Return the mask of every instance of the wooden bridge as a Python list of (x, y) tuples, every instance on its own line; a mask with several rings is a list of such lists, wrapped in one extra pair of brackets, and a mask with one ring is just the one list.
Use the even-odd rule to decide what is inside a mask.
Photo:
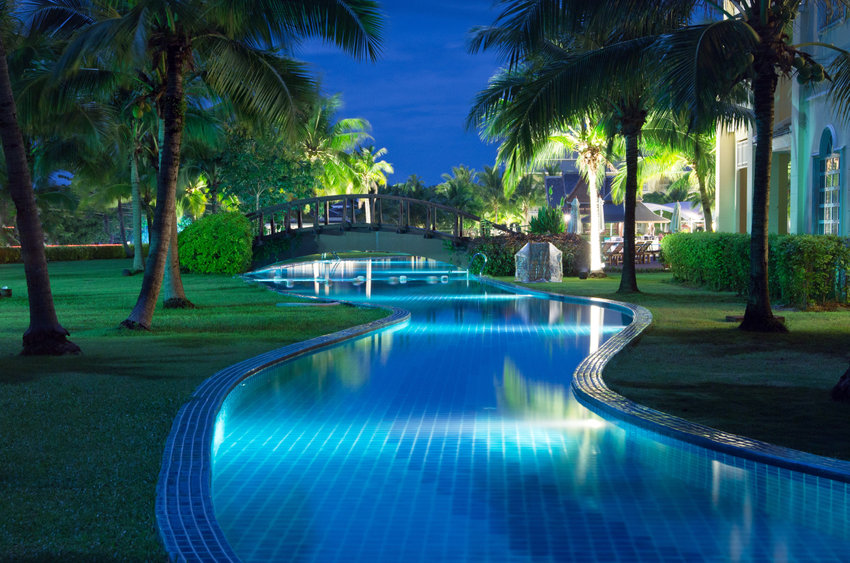
[(277, 253), (273, 258), (277, 260), (323, 252), (360, 250), (369, 251), (400, 252), (456, 262), (459, 256), (452, 249), (464, 246), (471, 237), (487, 235), (494, 231), (511, 232), (506, 226), (489, 222), (477, 216), (452, 207), (432, 202), (399, 196), (378, 194), (348, 194), (296, 200), (259, 210), (246, 215), (255, 225), (255, 244), (261, 246), (270, 241), (289, 239), (285, 253)]

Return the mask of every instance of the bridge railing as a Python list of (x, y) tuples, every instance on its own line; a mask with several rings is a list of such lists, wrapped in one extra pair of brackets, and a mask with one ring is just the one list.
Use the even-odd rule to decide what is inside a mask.
[(348, 229), (393, 230), (400, 233), (419, 233), (427, 237), (436, 237), (459, 241), (482, 232), (482, 228), (505, 232), (512, 232), (507, 226), (491, 223), (477, 216), (442, 204), (400, 196), (379, 194), (346, 194), (297, 200), (265, 208), (245, 215), (255, 223), (255, 231), (259, 239), (290, 234), (300, 231), (321, 232), (326, 229)]

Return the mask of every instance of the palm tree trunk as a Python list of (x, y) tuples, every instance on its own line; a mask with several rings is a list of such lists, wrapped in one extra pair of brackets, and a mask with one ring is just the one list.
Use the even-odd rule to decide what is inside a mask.
[(743, 320), (739, 328), (743, 330), (762, 332), (787, 332), (786, 327), (774, 317), (770, 306), (768, 276), (768, 219), (770, 174), (774, 117), (774, 95), (778, 79), (771, 60), (769, 64), (755, 65), (756, 73), (752, 86), (754, 110), (756, 125), (756, 145), (754, 161), (750, 258), (750, 280), (748, 301)]
[(8, 189), (17, 211), (17, 223), (21, 245), (21, 253), (24, 264), (30, 315), (30, 324), (23, 336), (23, 355), (59, 355), (80, 353), (80, 347), (67, 339), (68, 331), (60, 325), (55, 311), (44, 248), (44, 236), (37, 209), (22, 135), (18, 122), (7, 62), (5, 46), (0, 39), (0, 131), (6, 163)]
[(179, 170), (181, 142), (184, 124), (184, 102), (183, 69), (188, 50), (183, 42), (178, 39), (171, 39), (166, 48), (166, 89), (163, 101), (163, 118), (165, 126), (157, 185), (157, 200), (152, 228), (150, 230), (150, 250), (139, 297), (135, 306), (128, 317), (121, 323), (124, 327), (132, 329), (150, 329), (154, 312), (161, 287), (167, 260), (171, 232), (175, 219), (177, 178)]
[(105, 236), (109, 244), (114, 244), (114, 239), (111, 229), (111, 225), (108, 213), (103, 213), (103, 227)]
[(133, 241), (134, 250), (132, 271), (139, 272), (144, 269), (143, 259), (142, 234), (142, 206), (139, 183), (140, 184), (137, 155), (134, 149), (131, 160), (132, 215)]
[(121, 243), (125, 253), (125, 257), (129, 258), (131, 256), (129, 247), (127, 241), (126, 229), (125, 225), (124, 216), (123, 204), (120, 198), (118, 198), (117, 211), (119, 222), (119, 230), (121, 238)]
[(598, 190), (598, 170), (592, 165), (588, 170), (588, 191), (590, 203), (591, 230), (590, 237), (590, 273), (595, 276), (599, 276), (604, 275), (604, 268), (601, 256), (600, 235), (600, 220)]
[(705, 223), (705, 230), (708, 232), (713, 232), (713, 218), (711, 208), (711, 202), (706, 189), (705, 178), (703, 175), (697, 174), (698, 186), (701, 205)]
[(638, 127), (624, 128), (624, 133), (626, 148), (626, 163), (627, 171), (626, 178), (625, 201), (623, 260), (622, 275), (618, 293), (634, 293), (639, 291), (636, 280), (635, 257), (635, 215), (637, 188), (638, 142), (638, 135), (642, 121)]
[(176, 217), (171, 230), (169, 247), (167, 259), (167, 266), (165, 270), (164, 289), (163, 299), (165, 308), (178, 308), (182, 309), (195, 307), (195, 305), (186, 297), (180, 272), (179, 261), (179, 256)]

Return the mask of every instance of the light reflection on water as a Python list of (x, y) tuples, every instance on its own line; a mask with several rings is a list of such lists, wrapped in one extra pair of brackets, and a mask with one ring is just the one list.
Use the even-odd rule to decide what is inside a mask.
[[(810, 485), (776, 469), (717, 456), (626, 426), (615, 426), (576, 403), (567, 384), (575, 366), (630, 320), (616, 310), (515, 295), (467, 279), (464, 272), (432, 274), (451, 271), (445, 265), (420, 259), (312, 263), (257, 275), (282, 284), (288, 275), (296, 292), (400, 305), (413, 313), (410, 322), (291, 361), (254, 376), (228, 397), (216, 423), (212, 480), (217, 517), (230, 542), (243, 560), (368, 561), (610, 561), (614, 560), (659, 561), (841, 560), (850, 550), (843, 521), (830, 513), (847, 514), (847, 489), (838, 494), (829, 480), (814, 480)], [(402, 271), (410, 276), (404, 285), (392, 279)]]

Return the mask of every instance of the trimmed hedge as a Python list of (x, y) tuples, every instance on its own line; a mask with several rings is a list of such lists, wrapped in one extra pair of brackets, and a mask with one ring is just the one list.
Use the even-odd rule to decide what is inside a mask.
[[(769, 239), (769, 281), (772, 298), (789, 305), (805, 308), (847, 301), (847, 281), (845, 273), (850, 257), (847, 240), (835, 236), (815, 235), (771, 235)], [(668, 235), (661, 242), (663, 261), (670, 267), (675, 279), (690, 284), (714, 290), (729, 290), (744, 294), (748, 291), (749, 277), (749, 256), (750, 236), (745, 234), (697, 232)]]
[(251, 263), (253, 234), (251, 222), (241, 213), (218, 213), (203, 217), (190, 225), (179, 234), (178, 239), (181, 266), (191, 272), (200, 273), (220, 273), (235, 274), (247, 271)]
[(484, 253), (488, 259), (487, 264), (482, 273), (494, 276), (515, 276), (515, 255), (527, 242), (550, 242), (562, 251), (563, 275), (577, 275), (579, 270), (587, 267), (589, 260), (589, 244), (577, 234), (542, 235), (515, 233), (500, 236), (481, 238), (473, 240), (468, 247), (468, 254), (471, 258), (477, 252)]
[[(51, 246), (45, 246), (47, 261), (73, 261), (107, 259), (121, 259), (126, 258), (122, 245), (85, 245)], [(21, 263), (21, 254), (20, 247), (0, 247), (0, 264)], [(147, 253), (147, 245), (144, 245), (144, 252)]]

